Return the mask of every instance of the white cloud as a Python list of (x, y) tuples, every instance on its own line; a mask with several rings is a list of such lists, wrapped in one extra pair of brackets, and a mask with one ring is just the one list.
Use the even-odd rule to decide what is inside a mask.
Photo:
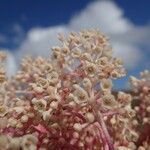
[(26, 38), (18, 49), (17, 58), (21, 56), (23, 56), (27, 54), (30, 54), (34, 56), (38, 55), (47, 56), (50, 52), (50, 48), (55, 45), (58, 45), (57, 34), (60, 32), (67, 33), (70, 31), (79, 31), (80, 29), (87, 28), (99, 28), (106, 34), (110, 37), (112, 45), (114, 49), (115, 55), (118, 56), (122, 57), (124, 61), (127, 68), (131, 69), (137, 65), (142, 60), (143, 54), (142, 56), (142, 51), (139, 46), (146, 46), (150, 47), (148, 40), (150, 33), (150, 26), (143, 26), (139, 27), (135, 25), (128, 19), (124, 16), (124, 12), (119, 6), (118, 7), (114, 1), (106, 1), (102, 0), (104, 1), (94, 1), (87, 6), (87, 7), (77, 14), (71, 18), (70, 22), (66, 25), (61, 25), (52, 27), (42, 28), (34, 28), (28, 31)]
[(32, 29), (28, 32), (27, 37), (18, 50), (18, 52), (17, 56), (19, 56), (18, 58), (29, 54), (30, 55), (35, 56), (39, 55), (40, 56), (48, 56), (50, 53), (50, 48), (55, 45), (57, 45), (59, 44), (57, 38), (58, 33), (63, 33), (61, 32), (67, 33), (68, 31), (68, 29), (64, 26), (55, 26), (57, 27), (41, 28), (36, 28)]
[(5, 69), (8, 77), (11, 77), (13, 74), (14, 76), (17, 70), (17, 67), (15, 57), (14, 56), (8, 49), (0, 48), (0, 50), (5, 52), (7, 56), (5, 61), (4, 64)]
[(12, 31), (13, 35), (14, 35), (12, 39), (11, 39), (15, 45), (17, 45), (21, 43), (23, 41), (25, 33), (23, 28), (20, 24), (16, 22), (16, 24), (15, 22), (12, 26)]
[(72, 18), (70, 22), (70, 26), (74, 29), (89, 28), (97, 27), (98, 28), (102, 29), (103, 32), (110, 33), (123, 33), (127, 31), (131, 28), (132, 24), (130, 23), (128, 19), (124, 18), (123, 14), (123, 10), (118, 7), (113, 1), (95, 1), (87, 6), (85, 9)]
[(7, 76), (10, 77), (13, 75), (15, 75), (16, 71), (17, 71), (17, 67), (15, 58), (12, 53), (11, 54), (8, 50), (7, 53), (7, 57), (5, 65), (6, 67)]

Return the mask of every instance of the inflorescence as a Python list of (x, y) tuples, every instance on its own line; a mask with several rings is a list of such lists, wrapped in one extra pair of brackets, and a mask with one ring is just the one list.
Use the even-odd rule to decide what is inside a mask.
[[(1, 67), (0, 65), (0, 150), (58, 150), (144, 150), (149, 150), (148, 137), (143, 141), (141, 145), (137, 144), (141, 135), (138, 130), (139, 125), (149, 124), (150, 120), (150, 75), (146, 72), (142, 73), (142, 79), (140, 80), (132, 77), (131, 80), (134, 89), (137, 93), (135, 97), (127, 93), (119, 91), (115, 96), (112, 91), (112, 80), (120, 78), (126, 75), (126, 72), (120, 59), (113, 57), (112, 50), (107, 37), (97, 30), (85, 30), (78, 33), (71, 32), (66, 39), (63, 34), (59, 34), (58, 38), (61, 42), (61, 46), (52, 47), (52, 55), (47, 59), (39, 57), (34, 59), (29, 57), (23, 58), (21, 65), (21, 69), (15, 76), (8, 80), (3, 67), (5, 56), (1, 51), (0, 56)], [(138, 104), (133, 107), (132, 102), (135, 98), (139, 100)]]

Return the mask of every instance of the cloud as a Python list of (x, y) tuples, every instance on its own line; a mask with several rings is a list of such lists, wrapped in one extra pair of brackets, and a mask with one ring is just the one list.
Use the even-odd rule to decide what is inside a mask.
[[(65, 25), (60, 25), (52, 27), (42, 28), (33, 28), (29, 30), (25, 39), (17, 50), (17, 58), (20, 58), (25, 55), (30, 54), (34, 56), (38, 55), (47, 56), (50, 52), (50, 48), (55, 45), (58, 45), (57, 35), (60, 31), (66, 34), (71, 31), (78, 31), (84, 28), (99, 28), (109, 37), (113, 47), (114, 51), (114, 55), (121, 57), (124, 61), (127, 68), (130, 69), (137, 66), (139, 62), (141, 62), (144, 57), (143, 52), (141, 49), (143, 47), (150, 47), (149, 41), (148, 41), (150, 34), (150, 25), (141, 26), (137, 26), (124, 16), (124, 11), (113, 1), (104, 1), (106, 0), (100, 1), (94, 1), (88, 4), (87, 7), (82, 10), (70, 19), (69, 23)], [(16, 29), (18, 30), (18, 26)]]
[(16, 71), (17, 71), (17, 67), (15, 58), (12, 53), (11, 54), (8, 50), (7, 52), (7, 56), (5, 66), (7, 74), (8, 77), (12, 77), (10, 76), (15, 75)]
[(54, 26), (56, 27), (42, 28), (36, 28), (32, 29), (27, 33), (27, 37), (19, 48), (18, 50), (17, 57), (20, 58), (23, 56), (27, 55), (38, 56), (48, 56), (49, 53), (50, 55), (50, 48), (55, 45), (57, 45), (59, 44), (57, 38), (58, 33), (68, 33), (69, 30), (68, 30), (66, 26)]
[(15, 57), (14, 56), (8, 49), (0, 48), (0, 50), (4, 51), (5, 52), (7, 56), (5, 61), (4, 64), (5, 69), (8, 77), (11, 77), (13, 74), (14, 76), (17, 70), (17, 67)]
[(14, 35), (12, 40), (15, 45), (17, 45), (21, 43), (23, 41), (25, 34), (23, 27), (18, 23), (14, 23), (12, 26), (12, 32)]

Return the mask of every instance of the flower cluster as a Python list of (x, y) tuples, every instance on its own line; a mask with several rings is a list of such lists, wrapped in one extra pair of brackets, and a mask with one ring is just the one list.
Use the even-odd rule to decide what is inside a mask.
[[(107, 37), (102, 34), (99, 30), (85, 30), (78, 33), (71, 32), (66, 39), (61, 33), (58, 37), (61, 43), (61, 47), (52, 47), (52, 56), (48, 59), (40, 58), (42, 57), (34, 58), (26, 57), (21, 64), (21, 69), (10, 81), (6, 77), (4, 71), (0, 71), (1, 83), (0, 88), (0, 149), (5, 150), (21, 150), (19, 149), (26, 150), (78, 150), (132, 150), (137, 149), (136, 144), (139, 138), (139, 134), (136, 132), (135, 127), (131, 122), (133, 121), (137, 111), (131, 107), (132, 95), (120, 91), (114, 95), (112, 91), (112, 80), (123, 77), (126, 73), (121, 60), (113, 57), (112, 50)], [(2, 59), (4, 55), (0, 55)], [(141, 146), (138, 150), (142, 150)]]
[(132, 121), (133, 126), (134, 126), (139, 133), (140, 137), (138, 143), (139, 141), (139, 144), (143, 143), (145, 149), (150, 149), (150, 145), (147, 144), (150, 143), (150, 74), (148, 70), (146, 70), (142, 72), (141, 73), (140, 75), (141, 79), (138, 79), (134, 77), (131, 77), (130, 82), (131, 82), (131, 86), (134, 94), (133, 95), (133, 107), (136, 113), (136, 114)]

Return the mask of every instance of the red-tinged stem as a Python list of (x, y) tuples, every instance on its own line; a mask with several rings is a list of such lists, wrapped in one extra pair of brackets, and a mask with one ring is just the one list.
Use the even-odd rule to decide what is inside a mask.
[(96, 132), (96, 134), (102, 141), (104, 150), (109, 150), (109, 145), (107, 143), (103, 130), (102, 131), (101, 127), (98, 122), (94, 123), (93, 126), (95, 126), (98, 130), (100, 132)]
[(104, 121), (100, 112), (96, 112), (98, 113), (97, 116), (98, 117), (97, 120), (100, 124), (102, 128), (102, 130), (104, 134), (109, 147), (109, 150), (114, 150), (114, 148), (111, 138), (109, 134), (106, 126)]
[(110, 112), (102, 113), (103, 116), (109, 116), (121, 114), (118, 112), (112, 111), (108, 111)]

